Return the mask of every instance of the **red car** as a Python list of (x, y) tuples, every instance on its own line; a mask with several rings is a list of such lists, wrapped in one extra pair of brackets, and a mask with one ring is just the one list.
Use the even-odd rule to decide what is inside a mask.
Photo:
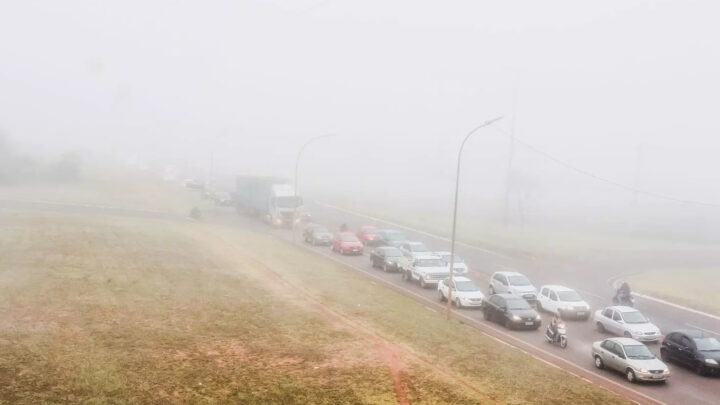
[(334, 235), (331, 241), (331, 249), (336, 252), (343, 254), (347, 254), (360, 255), (363, 253), (363, 245), (360, 241), (356, 236), (356, 235), (350, 232), (343, 232)]
[(362, 226), (359, 231), (356, 235), (360, 241), (364, 244), (371, 244), (375, 237), (377, 228), (373, 226)]

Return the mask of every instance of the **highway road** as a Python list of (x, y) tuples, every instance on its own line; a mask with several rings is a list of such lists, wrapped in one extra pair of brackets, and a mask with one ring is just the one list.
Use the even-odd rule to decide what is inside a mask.
[[(720, 404), (720, 379), (716, 377), (702, 377), (678, 365), (670, 364), (672, 376), (666, 384), (630, 384), (621, 374), (595, 368), (590, 353), (591, 343), (610, 336), (597, 331), (592, 321), (567, 321), (569, 345), (564, 349), (548, 344), (543, 337), (544, 326), (536, 331), (509, 331), (498, 325), (484, 321), (481, 312), (476, 309), (455, 310), (464, 316), (502, 332), (499, 338), (514, 344), (516, 339), (545, 352), (568, 361), (576, 366), (609, 382), (637, 392), (659, 402), (669, 404)], [(513, 269), (526, 274), (537, 287), (544, 284), (560, 284), (576, 289), (595, 310), (612, 304), (611, 299), (614, 292), (611, 282), (624, 273), (622, 269), (593, 268), (583, 261), (582, 266), (572, 262), (548, 261), (524, 257), (516, 258), (482, 248), (462, 244), (456, 246), (457, 253), (469, 264), (471, 277), (480, 286), (487, 287), (490, 274), (496, 270)], [(642, 312), (665, 333), (676, 329), (701, 328), (720, 338), (720, 318), (706, 315), (642, 298), (637, 298), (636, 307)], [(398, 273), (385, 273), (378, 269), (373, 269), (367, 256), (343, 256), (333, 253), (326, 247), (312, 247), (311, 249), (381, 279), (394, 286), (405, 290), (417, 298), (439, 302), (435, 289), (422, 289), (416, 284), (406, 283)], [(330, 229), (336, 229), (344, 222), (352, 229), (357, 229), (362, 225), (373, 225), (382, 228), (398, 228), (396, 224), (324, 204), (312, 204), (313, 221), (325, 225)], [(433, 250), (449, 250), (449, 242), (445, 237), (432, 235), (423, 231), (399, 228), (409, 239), (421, 241)], [(276, 230), (272, 233), (283, 239), (292, 240), (290, 230)], [(650, 343), (649, 347), (658, 357), (660, 345)], [(543, 314), (544, 325), (550, 320), (549, 314)], [(564, 368), (564, 362), (550, 361)]]
[[(591, 321), (567, 321), (569, 344), (566, 349), (548, 344), (543, 337), (544, 326), (537, 331), (510, 331), (499, 325), (484, 321), (481, 312), (475, 309), (454, 310), (459, 318), (490, 336), (517, 347), (542, 360), (560, 367), (589, 380), (605, 386), (640, 403), (693, 404), (720, 404), (720, 379), (713, 377), (702, 377), (671, 363), (672, 378), (665, 384), (632, 384), (626, 381), (623, 375), (596, 369), (590, 356), (590, 347), (593, 342), (608, 336), (597, 331)], [(470, 275), (480, 286), (487, 286), (488, 278), (493, 271), (511, 268), (526, 274), (538, 288), (541, 284), (559, 284), (574, 288), (596, 309), (609, 305), (613, 290), (611, 283), (622, 271), (588, 267), (586, 262), (580, 267), (570, 261), (561, 263), (525, 258), (514, 258), (478, 247), (463, 244), (457, 246), (457, 250), (471, 268)], [(297, 241), (305, 248), (346, 265), (349, 271), (358, 271), (424, 303), (431, 309), (442, 311), (435, 289), (421, 289), (417, 284), (404, 282), (398, 273), (387, 273), (372, 268), (367, 256), (342, 256), (332, 252), (326, 247), (312, 247)], [(664, 332), (676, 329), (696, 327), (720, 336), (720, 322), (718, 318), (640, 298), (636, 306)], [(179, 216), (160, 212), (92, 205), (72, 204), (43, 201), (0, 200), (0, 209), (57, 211), (78, 214), (98, 214), (188, 220)], [(364, 225), (373, 225), (385, 228), (399, 228), (381, 220), (368, 218), (360, 214), (327, 206), (314, 205), (312, 209), (314, 221), (335, 229), (342, 223), (348, 224), (351, 229)], [(292, 236), (289, 230), (270, 228), (255, 219), (239, 216), (230, 209), (218, 209), (203, 220), (269, 232), (281, 239), (292, 242)], [(422, 241), (434, 250), (449, 250), (449, 242), (443, 236), (434, 236), (418, 230), (401, 229), (410, 239)], [(650, 349), (659, 355), (659, 345), (649, 344)], [(543, 313), (543, 321), (546, 325), (550, 317)]]

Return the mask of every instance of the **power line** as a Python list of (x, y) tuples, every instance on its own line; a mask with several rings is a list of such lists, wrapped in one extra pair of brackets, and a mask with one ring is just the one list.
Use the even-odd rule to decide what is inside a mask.
[(678, 203), (704, 206), (720, 208), (720, 204), (708, 202), (684, 199), (671, 196), (655, 192), (640, 189), (633, 187), (614, 181), (577, 167), (542, 150), (514, 136), (501, 128), (496, 127), (495, 129), (504, 135), (509, 137), (517, 143), (534, 152), (552, 161), (561, 166), (576, 172), (580, 174), (630, 192)]

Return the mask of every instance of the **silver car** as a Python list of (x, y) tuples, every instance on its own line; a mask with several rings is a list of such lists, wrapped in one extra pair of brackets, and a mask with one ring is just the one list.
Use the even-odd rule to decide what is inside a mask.
[(626, 377), (629, 382), (644, 381), (652, 381), (665, 382), (670, 376), (670, 372), (667, 366), (653, 355), (651, 351), (642, 343), (634, 339), (617, 337), (619, 338), (609, 338), (602, 341), (594, 342), (592, 346), (592, 355), (596, 367), (600, 369), (606, 368), (622, 372)]

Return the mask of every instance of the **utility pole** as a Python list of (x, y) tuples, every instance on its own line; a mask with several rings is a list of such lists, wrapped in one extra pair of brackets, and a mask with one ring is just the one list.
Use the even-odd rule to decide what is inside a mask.
[(462, 152), (467, 141), (471, 136), (479, 130), (496, 122), (504, 117), (498, 117), (493, 119), (486, 121), (481, 125), (474, 128), (466, 135), (462, 142), (458, 152), (454, 201), (452, 228), (451, 245), (449, 281), (446, 316), (449, 320), (452, 309), (452, 298), (454, 273), (455, 243), (456, 235), (457, 213), (459, 191), (461, 167), (461, 162)]

